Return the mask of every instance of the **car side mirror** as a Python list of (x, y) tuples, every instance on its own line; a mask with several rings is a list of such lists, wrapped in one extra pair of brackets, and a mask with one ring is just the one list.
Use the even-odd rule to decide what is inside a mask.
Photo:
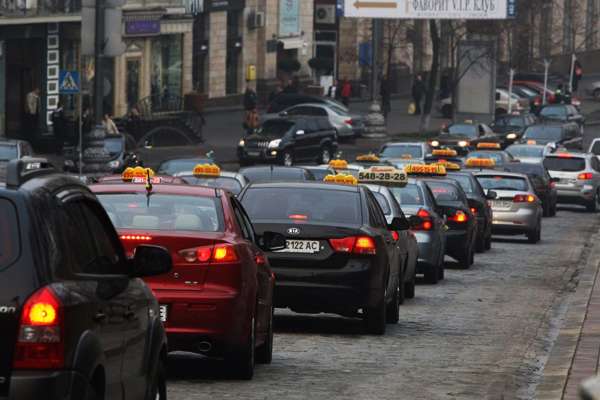
[(140, 245), (135, 250), (133, 259), (130, 261), (132, 265), (132, 275), (139, 278), (150, 277), (164, 274), (169, 272), (172, 270), (173, 264), (170, 253), (164, 247), (145, 245)]
[(498, 193), (493, 190), (488, 190), (486, 193), (486, 199), (490, 200), (494, 200), (496, 199), (498, 195), (496, 194)]
[(395, 231), (401, 231), (410, 229), (410, 225), (408, 220), (406, 218), (394, 217), (390, 224), (388, 224), (388, 230)]
[(301, 136), (305, 134), (305, 131), (303, 130), (297, 130), (295, 134), (297, 136)]
[(259, 237), (258, 242), (259, 247), (264, 251), (268, 251), (270, 252), (282, 250), (286, 249), (286, 239), (284, 235), (274, 232), (267, 232), (269, 231), (263, 233), (261, 237)]

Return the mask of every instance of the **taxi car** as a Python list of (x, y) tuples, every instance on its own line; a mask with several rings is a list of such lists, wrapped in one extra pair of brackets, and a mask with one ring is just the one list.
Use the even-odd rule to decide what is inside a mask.
[(374, 166), (391, 166), (392, 164), (382, 159), (373, 153), (369, 153), (363, 154), (358, 155), (355, 159), (354, 164), (363, 168), (368, 168)]
[(432, 150), (431, 146), (425, 142), (390, 142), (383, 145), (380, 149), (377, 155), (381, 160), (389, 162), (392, 164), (406, 160), (420, 161), (424, 161), (427, 155), (431, 154)]
[(426, 156), (424, 160), (426, 164), (445, 163), (449, 163), (458, 165), (459, 167), (463, 165), (463, 158), (459, 157), (458, 153), (456, 150), (445, 148), (440, 149), (434, 149), (430, 154)]
[(410, 175), (424, 181), (431, 190), (441, 213), (446, 216), (448, 230), (446, 234), (446, 254), (458, 261), (459, 265), (463, 268), (469, 268), (474, 262), (474, 255), (477, 236), (477, 220), (471, 209), (471, 204), (461, 186), (456, 180), (447, 177), (446, 168), (442, 165), (431, 164), (426, 166), (418, 165), (410, 165), (406, 167), (406, 172)]
[(522, 163), (532, 163), (534, 164), (541, 163), (546, 155), (553, 152), (552, 146), (548, 145), (522, 144), (514, 144), (506, 148), (506, 151)]
[(182, 179), (185, 183), (196, 186), (205, 186), (227, 190), (237, 196), (249, 181), (240, 173), (226, 171), (222, 171), (219, 166), (212, 164), (199, 164), (191, 171), (182, 172), (175, 174), (175, 177)]
[(199, 164), (213, 164), (214, 160), (209, 156), (213, 155), (210, 153), (205, 156), (182, 158), (176, 158), (165, 160), (160, 163), (156, 172), (159, 175), (174, 175), (178, 173), (193, 170), (194, 167)]
[(524, 144), (550, 145), (554, 149), (561, 147), (565, 147), (571, 149), (580, 149), (583, 141), (583, 135), (580, 133), (578, 125), (575, 123), (545, 122), (545, 123), (533, 125), (527, 128), (520, 142)]
[(500, 171), (480, 171), (475, 174), (482, 187), (489, 192), (493, 191), (496, 195), (496, 199), (491, 201), (494, 218), (492, 230), (494, 234), (526, 235), (530, 243), (537, 243), (541, 240), (542, 220), (543, 213), (541, 200), (536, 195), (532, 184), (528, 177), (522, 174)]
[(530, 179), (536, 194), (542, 202), (543, 212), (543, 217), (552, 217), (556, 215), (557, 209), (557, 200), (558, 194), (556, 184), (561, 180), (558, 178), (552, 178), (544, 165), (541, 162), (536, 164), (530, 163), (519, 163), (511, 164), (506, 170), (510, 172), (521, 173), (527, 175)]
[(600, 161), (595, 155), (587, 153), (573, 153), (559, 152), (559, 153), (547, 155), (543, 162), (549, 173), (552, 178), (557, 178), (556, 186), (558, 198), (557, 203), (583, 205), (590, 212), (597, 212), (600, 208)]
[(263, 232), (262, 239), (256, 237), (251, 223), (242, 206), (230, 192), (221, 189), (195, 186), (162, 184), (158, 178), (152, 178), (149, 170), (147, 178), (126, 177), (121, 185), (90, 185), (111, 218), (126, 250), (130, 255), (138, 244), (152, 244), (166, 247), (170, 252), (174, 263), (172, 272), (146, 280), (160, 304), (160, 317), (165, 327), (169, 343), (169, 351), (183, 351), (199, 353), (211, 357), (224, 357), (236, 375), (244, 379), (252, 379), (255, 362), (266, 363), (271, 362), (273, 341), (272, 306), (274, 278), (265, 255), (259, 246), (260, 239), (264, 248), (270, 248), (269, 233)]
[[(142, 178), (142, 179), (146, 177), (146, 168), (140, 167), (128, 167), (120, 174), (116, 174), (89, 178), (89, 183), (116, 184), (122, 184), (124, 175), (129, 180), (135, 177), (138, 178)], [(164, 184), (185, 184), (184, 180), (180, 178), (167, 175), (156, 175), (152, 170), (152, 176)]]
[(468, 153), (467, 159), (471, 158), (482, 159), (493, 159), (497, 168), (502, 168), (507, 165), (511, 163), (518, 162), (509, 152), (501, 150), (501, 147), (499, 143), (487, 142), (477, 144), (477, 149)]
[(439, 280), (444, 279), (444, 262), (446, 242), (446, 226), (444, 217), (436, 202), (433, 194), (425, 182), (410, 177), (405, 187), (389, 186), (389, 190), (399, 203), (402, 210), (409, 218), (416, 216), (420, 219), (419, 223), (412, 226), (411, 231), (415, 233), (418, 249), (418, 256), (416, 268), (416, 274), (423, 274), (426, 282), (432, 284), (437, 284)]
[(241, 201), (247, 211), (258, 234), (269, 230), (286, 236), (286, 247), (283, 251), (268, 252), (270, 263), (277, 277), (274, 300), (275, 307), (287, 308), (300, 313), (331, 313), (363, 319), (367, 333), (384, 334), (386, 330), (386, 323), (398, 323), (402, 272), (399, 249), (392, 232), (409, 230), (409, 222), (396, 217), (389, 226), (375, 197), (367, 187), (358, 184), (352, 175), (339, 175), (326, 177), (327, 182), (249, 184), (240, 195)]
[(429, 141), (431, 148), (448, 148), (456, 150), (459, 155), (466, 155), (469, 151), (474, 149), (477, 143), (488, 140), (494, 141), (497, 137), (489, 126), (485, 124), (468, 120), (462, 123), (454, 123), (443, 128), (438, 137)]
[[(392, 193), (390, 188), (400, 188), (406, 186), (408, 181), (405, 172), (390, 166), (391, 167), (373, 167), (360, 172), (358, 178), (358, 182), (367, 186), (375, 197), (385, 216), (388, 226), (393, 222), (394, 218), (407, 219), (396, 199)], [(406, 230), (402, 231), (392, 231), (393, 238), (398, 244), (402, 256), (401, 258), (405, 265), (399, 266), (404, 272), (403, 276), (404, 285), (399, 286), (401, 290), (400, 301), (402, 305), (404, 298), (411, 299), (415, 297), (416, 270), (416, 266), (418, 255), (418, 249), (416, 237), (412, 230)]]

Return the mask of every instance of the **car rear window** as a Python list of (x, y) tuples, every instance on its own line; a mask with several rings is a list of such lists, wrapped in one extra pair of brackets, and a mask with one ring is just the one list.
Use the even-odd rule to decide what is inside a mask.
[(424, 205), (424, 199), (423, 194), (421, 189), (418, 185), (414, 184), (408, 184), (405, 188), (391, 187), (389, 188), (392, 193), (400, 205)]
[(456, 187), (450, 184), (442, 182), (427, 182), (427, 184), (430, 188), (437, 202), (458, 202), (463, 200), (459, 192)]
[(562, 136), (562, 128), (559, 126), (534, 126), (527, 128), (524, 135), (524, 139), (536, 139), (556, 141), (560, 140)]
[(551, 171), (572, 172), (576, 172), (584, 170), (586, 167), (586, 163), (584, 158), (574, 158), (548, 157), (544, 159), (544, 165), (547, 169)]
[(548, 118), (565, 118), (567, 115), (567, 108), (564, 106), (548, 106), (543, 108), (540, 112), (540, 116)]
[(9, 200), (0, 198), (0, 270), (5, 269), (13, 264), (19, 258), (20, 252), (20, 242), (19, 227), (15, 207)]
[(387, 215), (391, 215), (391, 211), (389, 203), (385, 196), (382, 194), (377, 192), (373, 192), (374, 195), (384, 214)]
[(409, 145), (394, 145), (384, 147), (380, 155), (381, 157), (390, 158), (400, 158), (410, 156), (410, 158), (424, 158), (423, 152), (421, 146)]
[(217, 199), (207, 197), (155, 194), (148, 197), (144, 194), (99, 194), (98, 198), (106, 210), (116, 229), (128, 229), (144, 231), (182, 231), (223, 232), (223, 213), (220, 203)]
[(533, 175), (542, 177), (545, 176), (545, 170), (544, 165), (540, 164), (513, 163), (515, 164), (510, 164), (507, 168), (510, 172), (523, 173), (521, 174)]
[(335, 173), (333, 170), (325, 169), (311, 168), (307, 168), (307, 170), (311, 172), (315, 179), (315, 180), (320, 181), (324, 180), (327, 175), (335, 175)]
[(216, 188), (221, 188), (227, 190), (236, 195), (240, 193), (242, 189), (242, 185), (237, 179), (230, 177), (205, 178), (201, 177), (191, 176), (182, 176), (181, 178), (188, 184), (198, 186), (206, 186)]
[(272, 169), (268, 168), (260, 168), (243, 170), (242, 175), (250, 182), (256, 183), (259, 182), (274, 182), (278, 181), (287, 182), (296, 182), (308, 180), (307, 173), (304, 169), (296, 168), (276, 168)]
[(450, 177), (459, 183), (465, 193), (474, 193), (474, 190), (473, 183), (469, 177), (470, 176), (458, 174), (452, 174), (448, 176)]
[(520, 191), (528, 191), (529, 187), (525, 178), (501, 175), (478, 175), (477, 178), (481, 185), (485, 190), (497, 190)]
[(542, 147), (528, 146), (510, 146), (505, 150), (516, 158), (523, 157), (540, 158), (543, 156), (544, 150)]
[(0, 160), (11, 160), (17, 158), (17, 148), (16, 146), (8, 145), (0, 145)]
[(249, 188), (241, 201), (253, 221), (274, 220), (303, 221), (309, 223), (319, 223), (353, 225), (362, 225), (362, 218), (359, 193), (338, 190), (293, 187), (289, 188)]

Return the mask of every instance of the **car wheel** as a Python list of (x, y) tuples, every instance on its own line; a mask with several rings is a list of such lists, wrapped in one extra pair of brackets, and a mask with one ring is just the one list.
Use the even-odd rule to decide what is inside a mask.
[(594, 90), (593, 94), (594, 100), (599, 101), (600, 101), (600, 89), (595, 89), (597, 90)]
[(167, 389), (166, 391), (167, 383), (167, 379), (166, 368), (163, 360), (159, 360), (158, 364), (155, 371), (154, 375), (150, 382), (150, 387), (148, 391), (146, 396), (146, 400), (167, 400)]
[(367, 307), (365, 315), (364, 320), (367, 333), (377, 335), (381, 335), (385, 334), (386, 328), (386, 306), (385, 295), (379, 305), (375, 307)]
[(400, 287), (402, 284), (398, 279), (395, 289), (393, 296), (392, 295), (392, 300), (389, 305), (386, 309), (386, 322), (389, 324), (397, 324), (399, 320), (399, 309), (400, 291), (401, 291)]
[(294, 161), (293, 159), (293, 155), (289, 150), (285, 150), (282, 155), (281, 160), (282, 165), (287, 166), (292, 166)]
[(405, 284), (405, 288), (404, 292), (405, 294), (405, 298), (410, 299), (414, 299), (415, 295), (416, 273), (417, 272), (413, 273), (410, 281), (406, 283)]
[(332, 154), (329, 146), (323, 146), (321, 149), (320, 154), (320, 158), (319, 160), (320, 164), (327, 165), (331, 160)]
[(426, 272), (425, 271), (424, 276), (426, 283), (435, 285), (436, 284), (437, 284), (440, 278), (440, 266), (439, 264), (435, 266), (431, 266), (431, 268), (428, 268)]
[(459, 264), (460, 268), (467, 269), (472, 265), (473, 261), (473, 249), (470, 245), (468, 246), (462, 250), (462, 254), (460, 256), (457, 260)]
[(483, 237), (479, 237), (479, 235), (476, 241), (476, 247), (475, 245), (476, 251), (477, 253), (481, 253), (485, 252), (485, 238)]
[(492, 235), (491, 233), (486, 237), (485, 242), (485, 250), (487, 251), (491, 250), (492, 246)]
[(268, 324), (268, 329), (265, 341), (256, 351), (256, 362), (262, 364), (270, 364), (272, 360), (273, 348), (273, 315), (274, 311), (272, 307)]
[(528, 242), (532, 244), (534, 244), (538, 243), (541, 239), (541, 221), (540, 221), (534, 230), (531, 231), (527, 233)]
[(256, 343), (255, 332), (255, 320), (253, 316), (251, 323), (251, 331), (245, 346), (236, 353), (230, 355), (230, 363), (235, 376), (241, 379), (250, 380), (253, 378), (255, 363), (255, 347)]
[(586, 210), (589, 212), (597, 212), (598, 208), (598, 205), (600, 197), (597, 192), (594, 197), (586, 206)]

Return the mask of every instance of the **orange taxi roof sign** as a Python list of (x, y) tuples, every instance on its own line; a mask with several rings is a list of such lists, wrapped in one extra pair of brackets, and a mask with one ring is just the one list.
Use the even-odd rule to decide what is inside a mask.
[(438, 157), (457, 157), (458, 155), (457, 151), (452, 149), (437, 149), (432, 151), (432, 155)]
[(491, 142), (482, 142), (477, 145), (477, 149), (485, 149), (500, 150), (501, 148), (500, 144), (499, 143)]
[(219, 166), (215, 164), (199, 164), (197, 165), (196, 165), (193, 171), (193, 175), (196, 176), (211, 176), (216, 177), (220, 176), (221, 171)]
[(335, 175), (327, 175), (324, 179), (323, 181), (327, 183), (331, 183), (349, 185), (356, 185), (358, 184), (358, 180), (354, 176), (345, 174), (339, 174)]
[(496, 164), (495, 160), (491, 159), (477, 158), (469, 158), (466, 162), (466, 166), (469, 168), (494, 168)]
[(422, 165), (424, 164), (409, 164), (404, 167), (406, 173), (410, 175), (432, 175), (445, 176), (447, 173), (446, 169), (444, 165), (436, 164)]

